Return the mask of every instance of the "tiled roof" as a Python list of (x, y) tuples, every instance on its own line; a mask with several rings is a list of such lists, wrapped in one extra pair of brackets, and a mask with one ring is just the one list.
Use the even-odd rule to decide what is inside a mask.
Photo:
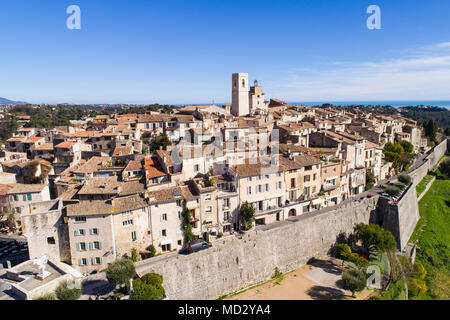
[(256, 159), (257, 163), (250, 163), (235, 165), (232, 168), (236, 175), (241, 178), (246, 177), (257, 176), (267, 174), (280, 172), (280, 167), (275, 164), (271, 164), (267, 162), (261, 161), (261, 159)]
[(35, 150), (44, 151), (49, 150), (53, 150), (54, 148), (53, 143), (45, 143), (35, 148)]
[(76, 143), (77, 145), (77, 142), (71, 141), (66, 141), (64, 142), (63, 142), (55, 146), (55, 148), (71, 149)]
[(302, 168), (308, 166), (310, 166), (320, 164), (320, 160), (316, 157), (311, 155), (309, 155), (303, 154), (305, 155), (294, 156), (291, 160), (287, 158), (283, 157), (280, 157), (280, 162), (279, 162), (281, 171), (282, 170), (290, 170)]
[(13, 194), (30, 193), (37, 193), (42, 191), (46, 186), (45, 184), (16, 184), (13, 188), (9, 190), (9, 194)]
[(45, 138), (43, 137), (33, 136), (24, 141), (24, 143), (34, 143), (39, 141), (43, 139), (45, 140)]
[(123, 147), (117, 147), (115, 148), (112, 156), (115, 157), (126, 156), (132, 154), (133, 154), (133, 147), (131, 146), (127, 146)]
[(148, 195), (149, 203), (161, 203), (179, 200), (183, 199), (190, 200), (194, 200), (199, 198), (193, 194), (187, 186), (178, 186), (171, 188), (153, 191), (145, 193)]
[(142, 169), (142, 163), (139, 161), (137, 161), (131, 160), (128, 164), (124, 170), (127, 171), (133, 171)]
[(116, 176), (112, 176), (110, 177), (96, 177), (92, 179), (86, 181), (84, 185), (79, 192), (80, 195), (98, 194), (113, 195), (128, 195), (132, 194), (143, 193), (145, 188), (143, 184), (138, 181), (120, 182)]
[(138, 209), (146, 207), (147, 203), (143, 197), (139, 195), (134, 195), (125, 197), (115, 198), (113, 200), (103, 201), (83, 201), (77, 204), (67, 206), (67, 216), (87, 216), (91, 215), (114, 214), (119, 214), (124, 212)]

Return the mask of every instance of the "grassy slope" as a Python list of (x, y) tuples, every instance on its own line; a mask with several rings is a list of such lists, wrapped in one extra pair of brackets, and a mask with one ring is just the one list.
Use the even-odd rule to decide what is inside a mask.
[(429, 286), (433, 277), (440, 273), (444, 273), (448, 275), (450, 271), (449, 263), (450, 253), (450, 180), (436, 180), (428, 192), (419, 203), (419, 207), (421, 218), (409, 242), (418, 241), (418, 245), (420, 249), (417, 253), (416, 261), (422, 263), (427, 271), (426, 281)]
[(426, 188), (429, 182), (432, 180), (433, 176), (429, 174), (427, 174), (417, 186), (416, 189), (417, 193), (417, 197), (419, 197), (423, 192)]

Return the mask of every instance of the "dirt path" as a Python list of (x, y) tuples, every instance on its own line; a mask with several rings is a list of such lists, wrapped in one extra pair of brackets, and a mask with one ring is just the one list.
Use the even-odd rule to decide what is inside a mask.
[[(327, 261), (320, 261), (311, 265), (306, 265), (296, 270), (284, 275), (282, 280), (276, 279), (267, 282), (258, 286), (253, 287), (235, 295), (230, 296), (225, 300), (337, 300), (348, 299), (353, 300), (350, 292), (340, 289), (340, 276), (343, 270)], [(365, 290), (357, 295), (356, 300), (364, 300), (372, 294), (374, 290)]]

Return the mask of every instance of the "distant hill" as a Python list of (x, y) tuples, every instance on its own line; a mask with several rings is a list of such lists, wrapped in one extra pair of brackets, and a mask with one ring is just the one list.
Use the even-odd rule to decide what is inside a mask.
[(446, 108), (428, 106), (428, 107), (415, 106), (417, 107), (409, 107), (399, 108), (399, 110), (403, 116), (416, 120), (419, 124), (423, 124), (426, 120), (433, 119), (438, 125), (438, 126), (444, 129), (450, 126), (450, 110)]
[(27, 104), (27, 102), (15, 101), (10, 100), (5, 98), (0, 97), (0, 105), (18, 104)]

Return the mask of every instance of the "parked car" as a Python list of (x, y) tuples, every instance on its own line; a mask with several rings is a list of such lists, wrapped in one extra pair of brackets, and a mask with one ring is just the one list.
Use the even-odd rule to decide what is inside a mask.
[(373, 196), (373, 194), (370, 194), (366, 197), (368, 198), (372, 198)]
[(201, 251), (209, 248), (213, 245), (209, 242), (202, 240), (195, 240), (190, 243), (189, 244), (187, 248), (187, 253), (189, 254), (195, 252)]

